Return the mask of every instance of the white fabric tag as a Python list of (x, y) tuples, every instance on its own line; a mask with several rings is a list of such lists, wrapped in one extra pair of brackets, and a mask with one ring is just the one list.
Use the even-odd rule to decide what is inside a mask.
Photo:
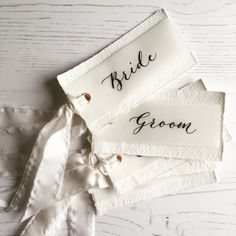
[[(99, 214), (103, 214), (108, 210), (114, 207), (121, 207), (125, 205), (137, 202), (141, 200), (147, 200), (155, 197), (178, 193), (182, 192), (185, 189), (194, 187), (200, 185), (213, 183), (216, 181), (213, 170), (215, 169), (215, 163), (210, 161), (196, 160), (171, 159), (160, 157), (151, 157), (143, 156), (143, 157), (123, 155), (123, 158), (121, 164), (109, 174), (114, 186), (108, 189), (101, 191), (98, 189), (93, 189), (92, 193), (96, 206), (97, 211)], [(204, 84), (200, 80), (181, 89), (181, 91), (194, 93), (196, 91), (205, 90)], [(224, 136), (224, 140), (228, 140), (228, 135)], [(112, 125), (116, 122), (119, 122), (120, 116)], [(112, 130), (112, 135), (116, 135)], [(123, 128), (119, 130), (126, 130)]]
[(172, 176), (160, 179), (153, 178), (153, 179), (144, 185), (138, 187), (132, 191), (119, 195), (112, 187), (102, 190), (97, 188), (92, 190), (93, 198), (96, 206), (97, 214), (102, 215), (107, 211), (113, 208), (118, 208), (130, 204), (145, 200), (148, 200), (157, 197), (165, 196), (169, 194), (175, 194), (180, 193), (190, 188), (196, 187), (201, 185), (215, 183), (215, 176), (214, 172), (200, 172), (202, 173), (188, 174), (183, 174), (179, 176)]
[(180, 176), (184, 174), (189, 174), (198, 173), (206, 171), (213, 171), (215, 167), (212, 162), (208, 163), (198, 160), (188, 160), (172, 159), (160, 157), (151, 157), (123, 156), (123, 159), (120, 165), (109, 174), (114, 188), (118, 194), (123, 194), (127, 192), (132, 191), (137, 187), (142, 185), (154, 178), (157, 182), (164, 177), (175, 176)]
[[(112, 44), (85, 62), (57, 77), (60, 84), (70, 100), (73, 104), (76, 112), (78, 112), (85, 121), (89, 129), (94, 133), (106, 124), (110, 122), (121, 114), (128, 111), (152, 94), (157, 91), (183, 72), (192, 67), (196, 62), (181, 36), (175, 31), (164, 10), (160, 10)], [(80, 99), (84, 97), (87, 99)]]
[[(208, 171), (213, 171), (215, 168), (215, 163), (210, 161), (190, 160), (172, 159), (161, 157), (134, 156), (121, 155), (123, 156), (121, 164), (115, 169), (110, 172), (109, 175), (114, 187), (118, 194), (123, 194), (127, 192), (131, 191), (137, 187), (143, 185), (148, 181), (154, 178), (157, 180), (162, 178), (167, 177), (172, 175), (179, 176), (183, 174), (190, 174), (203, 172)], [(199, 80), (195, 82), (188, 85), (180, 89), (183, 91), (197, 91), (206, 90), (202, 81)]]
[(176, 90), (167, 90), (159, 93), (147, 101), (146, 101), (131, 111), (118, 118), (112, 123), (103, 128), (93, 136), (92, 148), (94, 153), (115, 153), (131, 155), (154, 156), (160, 156), (172, 158), (195, 159), (210, 160), (208, 161), (220, 160), (222, 155), (222, 138), (224, 103), (224, 93), (217, 92)]

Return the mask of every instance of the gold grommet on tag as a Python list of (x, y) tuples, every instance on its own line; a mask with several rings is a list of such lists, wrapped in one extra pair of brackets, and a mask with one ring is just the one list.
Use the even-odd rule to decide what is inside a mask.
[(122, 156), (118, 155), (116, 156), (118, 157), (116, 157), (119, 162), (123, 161), (122, 160)]
[(91, 95), (88, 93), (84, 93), (82, 94), (89, 103), (91, 99)]

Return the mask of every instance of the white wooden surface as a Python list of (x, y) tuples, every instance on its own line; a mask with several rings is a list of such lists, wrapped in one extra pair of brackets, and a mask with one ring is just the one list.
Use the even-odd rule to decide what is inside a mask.
[[(96, 232), (98, 236), (110, 236), (114, 235), (127, 236), (137, 235), (139, 233), (143, 236), (156, 235), (167, 236), (171, 235), (194, 236), (236, 236), (236, 82), (235, 78), (236, 74), (236, 2), (232, 0), (133, 0), (105, 1), (59, 0), (55, 1), (43, 0), (0, 0), (0, 103), (17, 104), (38, 104), (47, 106), (57, 106), (63, 102), (64, 97), (55, 79), (56, 75), (67, 70), (97, 52), (147, 17), (159, 7), (164, 7), (176, 26), (190, 43), (199, 64), (182, 78), (183, 81), (201, 78), (205, 81), (209, 89), (225, 91), (227, 95), (226, 110), (226, 125), (232, 137), (232, 141), (226, 144), (223, 165), (220, 166), (218, 173), (219, 180), (217, 184), (210, 186), (204, 186), (180, 195), (167, 197), (108, 212), (106, 216), (96, 218)], [(6, 236), (6, 228), (10, 234), (12, 225), (4, 213), (0, 213), (0, 236)]]

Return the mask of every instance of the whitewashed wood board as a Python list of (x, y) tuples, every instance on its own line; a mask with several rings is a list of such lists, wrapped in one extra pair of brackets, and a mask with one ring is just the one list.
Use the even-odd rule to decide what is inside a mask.
[[(194, 236), (236, 236), (236, 79), (236, 2), (232, 0), (168, 0), (108, 0), (83, 1), (79, 0), (59, 0), (55, 1), (43, 0), (0, 0), (0, 104), (11, 104), (42, 105), (46, 107), (58, 107), (65, 99), (55, 79), (56, 75), (76, 65), (100, 50), (119, 37), (151, 14), (159, 7), (164, 7), (174, 23), (189, 42), (198, 61), (198, 65), (180, 79), (178, 83), (199, 79), (203, 79), (209, 89), (225, 91), (227, 96), (226, 107), (226, 125), (232, 137), (232, 141), (226, 144), (223, 163), (218, 170), (219, 183), (209, 186), (203, 186), (185, 193), (141, 203), (125, 208), (110, 211), (104, 216), (96, 218), (96, 234), (100, 236), (117, 235), (123, 236), (142, 235), (147, 236), (152, 235), (171, 236), (175, 235)], [(17, 217), (1, 212), (0, 217), (0, 236), (11, 235), (17, 224)]]

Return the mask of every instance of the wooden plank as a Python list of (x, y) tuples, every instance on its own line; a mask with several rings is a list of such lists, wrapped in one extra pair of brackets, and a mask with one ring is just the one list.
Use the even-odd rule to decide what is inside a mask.
[[(186, 193), (137, 204), (121, 209), (113, 210), (105, 216), (96, 218), (96, 231), (98, 236), (117, 235), (149, 235), (222, 236), (236, 235), (236, 165), (235, 157), (236, 149), (236, 53), (236, 2), (229, 0), (208, 1), (198, 0), (182, 0), (178, 1), (150, 0), (118, 0), (72, 1), (61, 0), (55, 1), (43, 0), (39, 1), (33, 0), (1, 0), (0, 5), (0, 103), (29, 105), (34, 104), (47, 107), (58, 107), (65, 99), (55, 79), (56, 75), (74, 66), (100, 50), (126, 32), (147, 17), (159, 7), (165, 7), (172, 20), (190, 43), (192, 49), (198, 60), (198, 65), (182, 77), (182, 82), (201, 78), (206, 82), (208, 89), (225, 91), (227, 95), (226, 108), (226, 125), (232, 136), (232, 141), (226, 144), (223, 163), (219, 168), (218, 174), (219, 182), (211, 186), (205, 186), (190, 191)], [(17, 223), (18, 217), (0, 212), (0, 235), (12, 235)]]

